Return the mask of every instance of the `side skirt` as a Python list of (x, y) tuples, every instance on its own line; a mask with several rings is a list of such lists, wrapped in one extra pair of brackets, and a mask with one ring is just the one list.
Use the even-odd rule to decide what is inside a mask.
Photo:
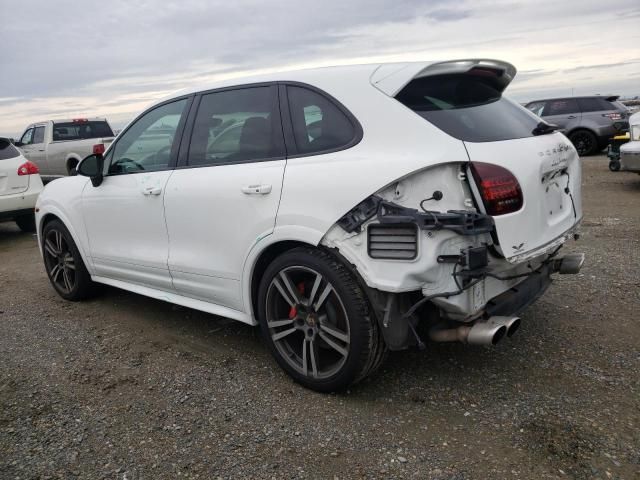
[(207, 302), (172, 293), (122, 281), (98, 276), (92, 276), (92, 280), (95, 282), (108, 285), (152, 298), (160, 300), (212, 314), (233, 319), (254, 326), (258, 323), (245, 313), (230, 308)]

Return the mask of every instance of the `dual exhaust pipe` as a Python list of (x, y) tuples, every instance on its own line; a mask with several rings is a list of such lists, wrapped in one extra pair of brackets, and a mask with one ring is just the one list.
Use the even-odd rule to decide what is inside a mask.
[(511, 337), (519, 328), (521, 321), (519, 317), (494, 316), (486, 320), (478, 321), (470, 326), (464, 325), (454, 328), (443, 328), (436, 326), (430, 330), (429, 335), (432, 341), (439, 342), (457, 342), (479, 345), (495, 345), (505, 337)]

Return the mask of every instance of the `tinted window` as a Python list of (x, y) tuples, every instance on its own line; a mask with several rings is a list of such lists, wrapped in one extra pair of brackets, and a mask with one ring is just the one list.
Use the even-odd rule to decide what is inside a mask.
[(19, 156), (20, 154), (18, 150), (6, 139), (0, 139), (0, 160), (11, 159)]
[(355, 136), (354, 126), (346, 115), (332, 102), (322, 95), (318, 93), (303, 87), (288, 86), (287, 89), (295, 143), (299, 153), (311, 153), (341, 148), (352, 142)]
[(113, 155), (109, 170), (110, 174), (134, 173), (145, 171), (153, 171), (166, 169), (169, 165), (176, 132), (188, 101), (185, 99), (166, 104), (149, 111), (137, 120), (119, 138), (113, 150)]
[(501, 89), (491, 77), (485, 77), (466, 75), (441, 75), (421, 78), (412, 81), (396, 96), (397, 100), (448, 134), (461, 140), (475, 142), (499, 141), (533, 136), (532, 132), (540, 120), (525, 108), (503, 97), (501, 93)]
[(108, 137), (114, 136), (110, 127), (106, 121), (79, 121), (77, 122), (55, 123), (53, 127), (53, 141), (64, 141)]
[(20, 141), (23, 145), (28, 145), (32, 143), (32, 139), (34, 130), (33, 128), (29, 128), (23, 135)]
[(565, 115), (579, 113), (580, 111), (578, 104), (576, 99), (570, 98), (568, 99), (557, 99), (548, 101), (544, 112), (544, 116), (559, 115)]
[(583, 113), (584, 112), (589, 112), (604, 111), (617, 110), (616, 106), (612, 103), (603, 98), (579, 98), (578, 102)]
[(34, 132), (32, 144), (40, 144), (44, 143), (44, 139), (45, 127), (43, 126), (38, 126), (40, 127), (36, 127)]
[(230, 90), (207, 94), (202, 97), (195, 121), (189, 149), (188, 165), (201, 165), (259, 160), (283, 156), (281, 127), (279, 117), (273, 114), (276, 104), (275, 87), (256, 87)]

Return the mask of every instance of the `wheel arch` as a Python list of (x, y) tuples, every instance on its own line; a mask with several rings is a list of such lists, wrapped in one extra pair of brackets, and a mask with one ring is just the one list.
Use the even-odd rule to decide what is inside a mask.
[(89, 273), (93, 275), (93, 267), (84, 248), (84, 244), (80, 240), (77, 233), (72, 226), (70, 222), (66, 220), (65, 216), (56, 211), (48, 211), (38, 218), (36, 228), (37, 228), (38, 244), (42, 256), (43, 253), (42, 242), (42, 236), (45, 225), (54, 220), (58, 220), (65, 226), (72, 238), (76, 246)]
[(68, 155), (65, 161), (65, 165), (66, 171), (70, 174), (72, 164), (75, 163), (76, 166), (81, 160), (81, 159), (77, 154), (73, 153)]

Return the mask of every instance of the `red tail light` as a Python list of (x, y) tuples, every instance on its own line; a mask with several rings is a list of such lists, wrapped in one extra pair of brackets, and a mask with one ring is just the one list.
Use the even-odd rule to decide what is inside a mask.
[(523, 197), (521, 188), (518, 181), (510, 171), (497, 165), (478, 162), (471, 162), (471, 168), (472, 174), (476, 182), (487, 213), (494, 216), (501, 215), (517, 211), (523, 206)]
[(623, 118), (623, 114), (619, 113), (605, 113), (607, 114), (602, 114), (603, 117), (607, 117), (612, 120), (620, 120)]
[(39, 169), (36, 164), (35, 164), (30, 161), (28, 161), (23, 164), (19, 166), (17, 172), (18, 176), (30, 175), (39, 173)]
[(105, 150), (105, 148), (104, 144), (97, 144), (93, 146), (93, 154), (100, 155), (104, 154)]

